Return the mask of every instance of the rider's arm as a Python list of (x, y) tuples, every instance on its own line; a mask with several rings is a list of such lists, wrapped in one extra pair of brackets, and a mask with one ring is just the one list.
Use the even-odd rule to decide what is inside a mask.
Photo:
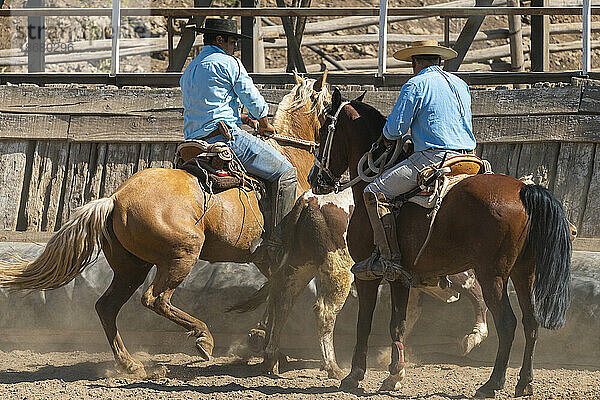
[(387, 118), (387, 121), (384, 127), (383, 132), (384, 137), (391, 140), (397, 140), (399, 139), (408, 132), (413, 121), (418, 104), (417, 86), (411, 82), (408, 82), (402, 86), (399, 97), (392, 111)]
[(253, 83), (242, 63), (237, 62), (236, 70), (232, 75), (234, 80), (233, 85), (233, 89), (243, 106), (247, 109), (249, 117), (256, 120), (260, 120), (262, 118), (267, 116), (268, 112), (268, 105), (258, 90)]

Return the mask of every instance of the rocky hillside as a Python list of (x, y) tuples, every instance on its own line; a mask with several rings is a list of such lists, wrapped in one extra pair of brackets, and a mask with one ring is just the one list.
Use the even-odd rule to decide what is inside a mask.
[[(105, 39), (102, 49), (97, 50), (104, 53), (86, 53), (73, 62), (63, 63), (47, 62), (46, 72), (109, 72), (110, 66), (110, 55), (111, 22), (109, 17), (46, 17), (46, 42), (58, 50), (66, 48), (71, 43), (77, 43), (83, 48), (87, 42)], [(124, 17), (120, 34), (122, 39), (144, 39), (145, 53), (126, 56), (121, 59), (121, 72), (164, 72), (167, 65), (166, 38), (166, 19), (161, 17)], [(26, 57), (22, 51), (26, 47), (27, 18), (1, 18), (0, 23), (0, 49), (13, 49), (12, 52), (0, 50), (0, 72), (26, 72)], [(401, 34), (442, 36), (444, 19), (438, 18), (423, 19), (391, 23), (389, 33)], [(377, 57), (377, 44), (357, 44), (347, 45), (319, 45), (320, 49), (336, 60), (372, 59)], [(561, 51), (551, 53), (550, 67), (552, 71), (576, 70), (581, 68), (581, 51)], [(379, 7), (379, 0), (313, 0), (312, 7)], [(165, 0), (159, 1), (143, 0), (135, 2), (122, 0), (122, 7), (192, 7), (193, 0)], [(111, 7), (111, 0), (46, 0), (47, 7)], [(269, 49), (265, 49), (265, 66), (268, 71), (284, 70), (286, 61), (285, 49)], [(483, 60), (476, 64), (464, 66), (464, 70), (505, 70), (511, 59), (504, 57), (493, 60)], [(388, 7), (413, 6), (430, 6), (446, 0), (391, 0)], [(509, 27), (506, 17), (487, 17), (482, 28), (486, 30)], [(328, 33), (339, 36), (377, 33), (377, 25)], [(550, 41), (554, 44), (581, 41), (581, 34), (553, 34)], [(509, 43), (506, 39), (477, 41), (473, 44), (472, 50), (485, 49)], [(304, 46), (302, 51), (306, 64), (318, 68), (321, 58)], [(581, 22), (581, 17), (575, 16), (551, 17), (552, 24)], [(3, 8), (23, 8), (26, 0), (5, 0)], [(452, 19), (451, 24), (451, 34), (459, 34), (465, 19)], [(212, 6), (219, 7), (236, 5), (240, 0), (215, 0)], [(600, 49), (596, 48), (592, 55), (593, 68), (600, 68)], [(123, 48), (138, 46), (139, 41), (123, 40)], [(176, 20), (176, 29), (179, 33), (187, 20)], [(404, 45), (390, 44), (388, 48), (390, 54)], [(529, 17), (522, 17), (523, 29), (529, 29)], [(275, 7), (275, 0), (265, 0), (262, 6)], [(600, 44), (600, 32), (594, 32), (593, 39)], [(308, 22), (315, 22), (327, 18), (312, 18)], [(7, 56), (16, 56), (9, 65)], [(594, 21), (600, 24), (600, 16), (595, 16)], [(526, 48), (530, 38), (525, 37), (524, 41)], [(274, 23), (281, 23), (276, 18), (270, 18)]]

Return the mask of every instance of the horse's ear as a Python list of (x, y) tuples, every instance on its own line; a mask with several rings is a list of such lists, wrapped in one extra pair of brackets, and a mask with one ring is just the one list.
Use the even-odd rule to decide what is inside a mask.
[(327, 68), (326, 70), (325, 68), (323, 75), (315, 82), (314, 86), (313, 86), (315, 91), (322, 91), (326, 84), (326, 80), (328, 72)]
[(331, 105), (331, 109), (336, 111), (339, 107), (342, 101), (342, 96), (340, 90), (336, 87), (335, 86), (332, 96)]
[(301, 85), (303, 81), (301, 77), (294, 71), (293, 70), (294, 77), (297, 85)]
[(366, 89), (362, 94), (355, 99), (355, 101), (363, 102), (363, 100), (367, 92)]

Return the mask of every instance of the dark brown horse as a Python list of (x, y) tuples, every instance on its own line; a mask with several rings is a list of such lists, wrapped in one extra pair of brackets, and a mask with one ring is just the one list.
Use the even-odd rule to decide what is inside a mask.
[[(510, 304), (507, 291), (508, 278), (512, 279), (523, 315), (522, 319), (526, 341), (522, 367), (516, 389), (517, 396), (533, 393), (533, 354), (539, 325), (553, 330), (564, 324), (569, 302), (571, 232), (561, 204), (544, 187), (524, 183), (507, 175), (489, 174), (467, 178), (451, 189), (443, 201), (434, 224), (430, 239), (415, 264), (415, 259), (425, 240), (429, 228), (428, 211), (412, 203), (405, 203), (399, 213), (397, 234), (402, 254), (402, 264), (424, 282), (473, 268), (482, 288), (485, 301), (493, 315), (499, 342), (494, 368), (489, 380), (476, 391), (479, 396), (491, 396), (504, 386), (506, 370), (517, 321)], [(385, 119), (377, 110), (359, 101), (343, 105), (338, 91), (333, 94), (331, 113), (339, 112), (337, 119), (330, 118), (321, 134), (321, 145), (316, 164), (322, 167), (312, 170), (309, 180), (314, 191), (322, 194), (338, 186), (342, 174), (349, 168), (351, 178), (356, 178), (359, 159), (368, 151), (381, 134)], [(366, 367), (367, 343), (380, 280), (357, 280), (356, 284), (359, 297), (359, 311), (357, 327), (357, 339), (352, 361), (352, 370), (340, 385), (344, 389), (354, 389), (364, 377)], [(392, 312), (390, 331), (392, 339), (392, 359), (389, 369), (390, 374), (383, 383), (382, 390), (397, 390), (405, 374), (403, 345), (409, 288), (396, 281), (391, 282)], [(362, 198), (363, 183), (353, 186), (355, 205), (348, 232), (348, 243), (352, 258), (357, 261), (367, 258), (373, 249), (372, 232)], [(330, 151), (322, 151), (327, 140), (331, 142)], [(332, 125), (328, 136), (327, 125)]]

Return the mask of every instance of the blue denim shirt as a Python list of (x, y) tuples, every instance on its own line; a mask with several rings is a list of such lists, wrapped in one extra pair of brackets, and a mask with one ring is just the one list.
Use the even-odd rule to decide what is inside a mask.
[(239, 111), (240, 101), (246, 108), (251, 118), (258, 119), (268, 115), (268, 106), (264, 99), (255, 86), (241, 62), (236, 58), (227, 54), (217, 46), (206, 45), (199, 54), (186, 68), (180, 79), (184, 110), (184, 139), (203, 138), (214, 130), (218, 121), (222, 121), (231, 127), (236, 125), (241, 126)]
[(395, 140), (407, 133), (410, 128), (415, 151), (422, 151), (428, 148), (449, 149), (457, 150), (462, 149), (471, 150), (475, 148), (476, 144), (472, 129), (471, 101), (470, 92), (467, 84), (459, 78), (441, 70), (439, 66), (430, 66), (422, 70), (403, 85), (398, 99), (384, 126), (383, 134), (387, 139)]

